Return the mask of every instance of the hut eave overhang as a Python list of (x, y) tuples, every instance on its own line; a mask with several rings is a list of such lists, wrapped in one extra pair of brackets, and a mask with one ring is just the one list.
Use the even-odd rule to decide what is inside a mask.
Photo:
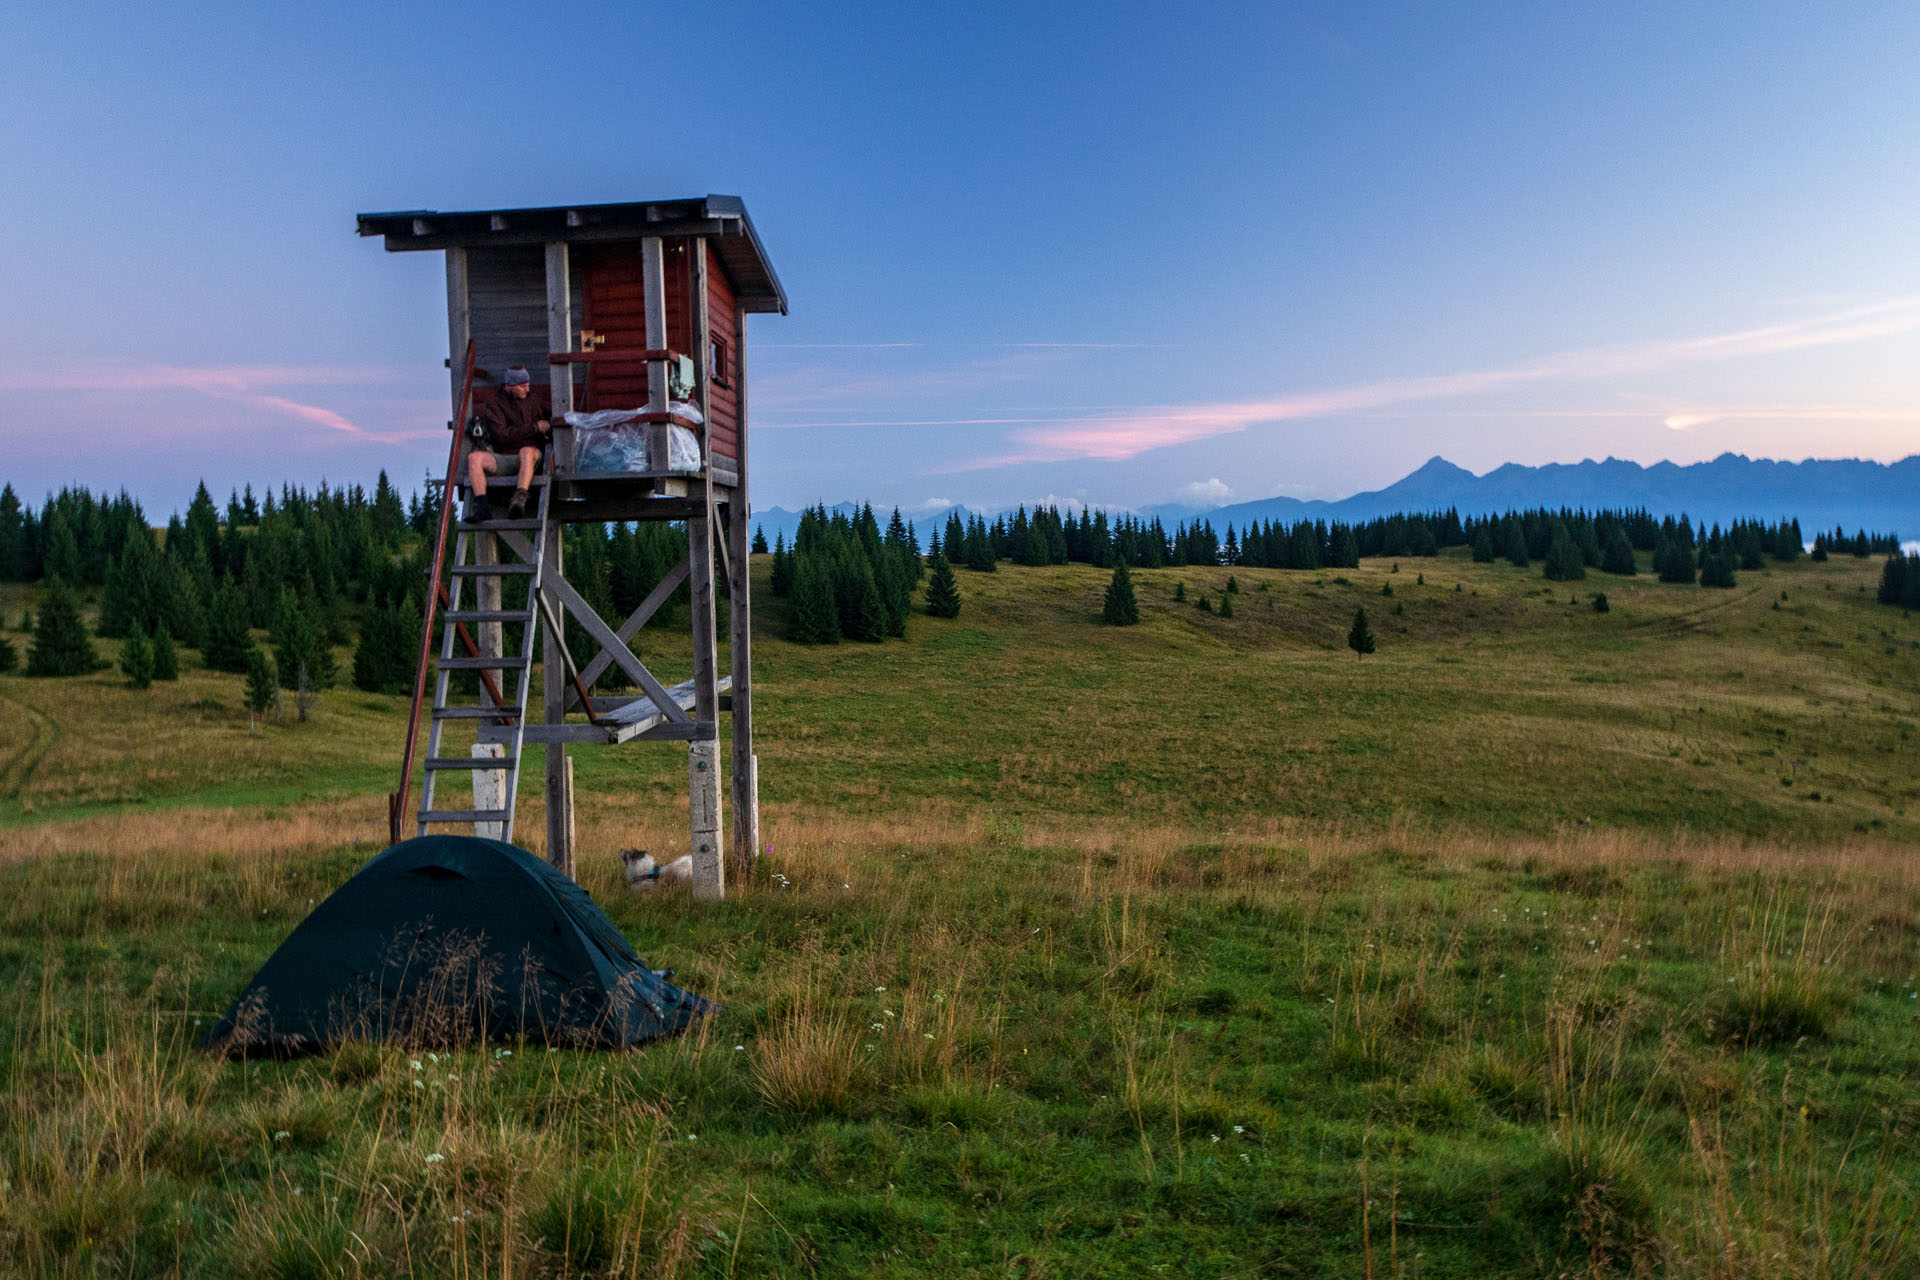
[(788, 312), (787, 297), (740, 198), (711, 194), (689, 199), (472, 211), (409, 210), (358, 214), (357, 229), (361, 237), (382, 236), (387, 250), (396, 252), (560, 242), (581, 243), (633, 240), (644, 237), (705, 236), (732, 280), (742, 309), (752, 312)]

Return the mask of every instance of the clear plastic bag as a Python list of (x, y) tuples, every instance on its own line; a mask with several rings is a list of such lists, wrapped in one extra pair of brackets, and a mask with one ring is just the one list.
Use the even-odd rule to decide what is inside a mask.
[[(648, 445), (649, 427), (642, 410), (604, 410), (589, 413), (577, 412), (564, 415), (565, 423), (576, 430), (576, 472), (641, 472), (651, 470)], [(670, 425), (668, 470), (698, 473), (702, 466), (699, 445), (693, 432), (682, 426)], [(677, 401), (669, 408), (673, 416), (697, 425), (702, 421), (697, 406)]]

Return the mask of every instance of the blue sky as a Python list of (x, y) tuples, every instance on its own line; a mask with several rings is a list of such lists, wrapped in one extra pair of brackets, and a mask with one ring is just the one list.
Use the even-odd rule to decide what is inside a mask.
[(64, 482), (130, 489), (158, 514), (183, 503), (194, 483), (367, 482), (383, 467), (405, 486), (444, 464), (444, 299), (439, 254), (391, 255), (352, 234), (356, 211), (485, 208), (729, 193), (744, 196), (792, 299), (792, 316), (754, 318), (750, 333), (756, 505), (862, 498), (915, 511), (1065, 499), (1107, 505), (1345, 494), (1386, 484), (1436, 453), (1472, 469), (1607, 456), (1687, 462), (1716, 455), (1901, 457), (1920, 448), (1920, 89), (1920, 6), (1885, 5), (974, 5), (952, 14), (904, 5), (568, 5), (551, 24), (527, 5), (184, 6), (163, 12), (86, 4), (11, 12), (9, 74), (0, 81), (0, 390), (9, 479), (31, 499)]

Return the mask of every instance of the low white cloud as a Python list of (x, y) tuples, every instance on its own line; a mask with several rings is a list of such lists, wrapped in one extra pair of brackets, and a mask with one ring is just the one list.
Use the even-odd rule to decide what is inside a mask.
[(1176, 498), (1183, 504), (1193, 506), (1215, 506), (1224, 505), (1234, 497), (1234, 491), (1219, 478), (1215, 477), (1200, 481), (1196, 481), (1180, 486), (1175, 492)]
[(955, 505), (952, 499), (934, 497), (925, 500), (914, 509), (918, 511), (931, 512), (940, 512), (950, 509)]

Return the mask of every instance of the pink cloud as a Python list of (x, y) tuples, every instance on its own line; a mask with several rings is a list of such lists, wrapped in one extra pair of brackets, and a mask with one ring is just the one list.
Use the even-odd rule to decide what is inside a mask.
[(100, 362), (0, 373), (0, 390), (73, 394), (133, 394), (185, 390), (295, 418), (375, 443), (394, 443), (442, 434), (440, 430), (376, 431), (362, 427), (338, 411), (269, 392), (268, 388), (323, 386), (369, 386), (413, 380), (407, 371), (379, 367), (129, 365)]
[(1152, 450), (1238, 432), (1257, 424), (1330, 416), (1499, 390), (1521, 384), (1646, 372), (1702, 362), (1765, 355), (1887, 336), (1920, 327), (1920, 297), (1907, 297), (1791, 322), (1696, 338), (1617, 345), (1568, 351), (1512, 367), (1386, 380), (1271, 400), (1141, 408), (1135, 411), (1031, 423), (1009, 433), (1015, 446), (1013, 451), (957, 462), (936, 470), (950, 473), (1036, 462), (1127, 459)]

